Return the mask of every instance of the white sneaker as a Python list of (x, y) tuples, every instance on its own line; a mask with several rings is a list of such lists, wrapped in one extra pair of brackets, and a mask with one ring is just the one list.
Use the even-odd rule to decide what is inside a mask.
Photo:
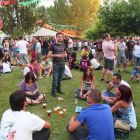
[(42, 75), (41, 77), (37, 77), (39, 78), (43, 78)]

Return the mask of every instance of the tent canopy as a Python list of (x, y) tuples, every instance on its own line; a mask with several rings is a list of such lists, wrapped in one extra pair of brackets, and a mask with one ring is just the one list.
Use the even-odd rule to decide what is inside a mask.
[(57, 32), (47, 29), (42, 27), (43, 28), (41, 28), (35, 33), (30, 36), (56, 36), (56, 34)]

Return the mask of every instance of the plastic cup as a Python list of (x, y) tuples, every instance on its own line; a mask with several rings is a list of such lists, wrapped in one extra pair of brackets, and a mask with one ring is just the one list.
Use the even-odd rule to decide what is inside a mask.
[(58, 105), (57, 110), (57, 112), (60, 112), (60, 107)]
[(75, 104), (79, 103), (78, 102), (78, 99), (75, 99)]
[(47, 110), (48, 116), (49, 117), (51, 117), (51, 110)]
[(45, 75), (42, 76), (45, 77)]
[(58, 102), (61, 103), (62, 98), (60, 97), (58, 97)]
[(43, 103), (43, 109), (46, 109), (46, 103)]
[(67, 107), (65, 106), (63, 106), (63, 111), (66, 111)]
[(57, 108), (54, 108), (54, 114), (57, 114)]
[(63, 111), (60, 111), (59, 114), (60, 114), (60, 118), (64, 117), (63, 116)]

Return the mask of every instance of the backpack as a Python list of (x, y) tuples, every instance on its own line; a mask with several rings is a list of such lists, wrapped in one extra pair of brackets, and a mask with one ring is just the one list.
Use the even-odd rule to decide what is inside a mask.
[(86, 60), (82, 60), (81, 63), (81, 68), (83, 68), (84, 69), (87, 65), (88, 67), (88, 61)]
[(69, 69), (73, 68), (70, 66), (72, 66), (72, 62), (74, 58), (70, 57), (69, 60), (69, 66), (68, 64)]

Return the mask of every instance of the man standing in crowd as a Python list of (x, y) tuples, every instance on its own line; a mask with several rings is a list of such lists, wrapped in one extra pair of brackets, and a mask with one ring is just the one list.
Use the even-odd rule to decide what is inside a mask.
[(126, 45), (127, 47), (126, 56), (127, 62), (127, 64), (129, 60), (131, 60), (131, 64), (133, 67), (133, 50), (135, 43), (136, 42), (132, 41), (132, 37), (128, 37), (130, 38), (127, 40), (129, 40)]
[(118, 88), (119, 85), (125, 85), (129, 87), (130, 89), (130, 85), (128, 83), (121, 79), (121, 75), (119, 73), (115, 73), (112, 78), (112, 82), (109, 82), (109, 85), (107, 86), (107, 90), (103, 90), (102, 93), (105, 97), (116, 97), (116, 95), (112, 92), (111, 91), (114, 87), (114, 89)]
[(15, 49), (15, 40), (13, 39), (11, 39), (11, 45), (13, 49), (13, 54), (14, 58), (16, 58)]
[(99, 64), (103, 58), (102, 45), (102, 43), (103, 39), (101, 38), (99, 38), (99, 41), (93, 44), (96, 45), (96, 49), (97, 47), (95, 56), (96, 60), (99, 55)]
[[(50, 126), (51, 126), (49, 122), (43, 120), (37, 116), (35, 115), (25, 111), (25, 108), (27, 104), (26, 101), (26, 95), (25, 91), (20, 91), (18, 90), (11, 94), (9, 100), (11, 108), (5, 111), (2, 117), (1, 123), (0, 136), (0, 140), (40, 140), (48, 140), (50, 136)], [(34, 132), (35, 131), (37, 132)]]
[(63, 42), (62, 44), (63, 38), (62, 33), (57, 33), (56, 36), (56, 43), (51, 44), (49, 53), (49, 57), (53, 58), (53, 75), (52, 90), (52, 95), (53, 97), (57, 97), (56, 93), (56, 89), (58, 93), (63, 94), (64, 94), (61, 90), (61, 82), (63, 78), (65, 67), (65, 59), (63, 58), (67, 57), (66, 48), (65, 44)]
[(124, 66), (124, 72), (129, 73), (126, 69), (126, 65), (127, 65), (126, 59), (125, 52), (127, 49), (126, 45), (124, 41), (124, 37), (120, 37), (120, 41), (117, 43), (118, 47), (117, 61), (118, 71), (118, 72), (122, 72), (120, 70), (120, 63), (122, 62)]
[[(78, 115), (77, 120), (73, 115), (67, 127), (68, 132), (77, 140), (87, 140), (85, 139), (92, 140), (115, 140), (114, 131), (113, 118), (111, 110), (109, 105), (104, 104), (100, 104), (101, 100), (101, 93), (99, 90), (95, 89), (91, 89), (90, 93), (88, 93), (86, 94), (87, 98), (87, 104), (91, 107), (86, 108)], [(81, 127), (81, 124), (85, 122), (88, 128), (88, 129)]]
[(69, 35), (68, 40), (68, 45), (69, 55), (71, 55), (73, 50), (73, 42), (71, 38), (70, 37)]
[(49, 41), (50, 45), (56, 42), (54, 35)]
[(19, 49), (19, 52), (20, 62), (22, 66), (22, 67), (24, 71), (24, 59), (27, 65), (29, 62), (26, 48), (26, 45), (30, 46), (30, 44), (28, 44), (28, 42), (24, 40), (23, 36), (21, 36), (20, 35), (19, 40), (16, 44), (15, 50), (16, 49), (20, 48)]
[(45, 37), (44, 39), (43, 37), (43, 55), (44, 57), (47, 56), (48, 52), (48, 46), (49, 48), (48, 42)]
[(39, 39), (40, 38), (36, 37), (36, 43), (35, 50), (36, 58), (39, 66), (41, 63), (41, 45), (39, 41)]
[[(109, 33), (105, 33), (104, 38), (105, 40), (103, 42), (102, 47), (104, 55), (104, 69), (102, 70), (102, 74), (101, 81), (105, 80), (104, 79), (105, 72), (107, 71), (107, 78), (106, 83), (107, 83), (111, 82), (109, 80), (111, 71), (112, 72), (114, 68), (114, 54), (116, 51), (116, 41), (113, 42), (111, 43), (110, 40), (111, 38)], [(114, 45), (112, 44), (112, 43), (114, 43)]]
[(32, 39), (32, 49), (31, 58), (35, 58), (35, 51), (36, 41), (34, 40), (36, 40), (34, 36)]

